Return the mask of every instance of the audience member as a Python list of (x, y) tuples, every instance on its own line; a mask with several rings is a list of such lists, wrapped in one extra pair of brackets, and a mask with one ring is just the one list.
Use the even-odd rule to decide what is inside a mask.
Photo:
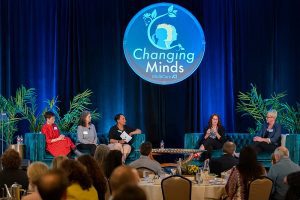
[(122, 161), (122, 153), (118, 150), (111, 150), (108, 154), (104, 163), (104, 172), (107, 179), (110, 179), (110, 177), (115, 168), (123, 164)]
[(152, 152), (152, 144), (149, 142), (144, 142), (146, 143), (142, 143), (140, 147), (140, 152), (141, 154), (140, 158), (130, 163), (130, 166), (136, 168), (144, 167), (149, 169), (153, 171), (157, 174), (160, 175), (164, 174), (164, 172), (162, 168), (158, 162), (154, 160), (153, 161)]
[(266, 172), (264, 168), (257, 160), (257, 155), (255, 151), (252, 147), (249, 146), (245, 147), (241, 150), (239, 158), (239, 162), (235, 168), (234, 166), (225, 187), (229, 199), (234, 199), (247, 200), (248, 198), (248, 183), (253, 180), (261, 176), (266, 175)]
[(72, 149), (77, 156), (78, 156), (82, 155), (81, 152), (76, 149), (76, 147), (69, 137), (63, 136), (65, 135), (60, 134), (59, 130), (56, 124), (54, 124), (55, 120), (55, 116), (53, 112), (47, 111), (44, 115), (46, 122), (43, 126), (41, 132), (45, 135), (46, 139), (46, 149), (51, 155), (55, 156), (64, 155), (68, 155)]
[(254, 142), (252, 146), (255, 150), (258, 153), (266, 151), (267, 152), (272, 152), (280, 145), (281, 135), (281, 128), (280, 124), (276, 123), (277, 114), (277, 110), (271, 110), (267, 112), (266, 123), (264, 123), (262, 128), (261, 130), (258, 134), (258, 136), (254, 137), (253, 140)]
[(39, 179), (42, 176), (48, 172), (48, 167), (45, 163), (41, 162), (32, 162), (34, 163), (30, 164), (27, 170), (27, 174), (29, 181), (29, 189), (28, 187), (29, 194), (23, 197), (22, 200), (42, 200), (37, 190), (37, 186), (36, 186)]
[(286, 194), (285, 199), (286, 200), (299, 200), (300, 198), (300, 171), (298, 171), (293, 173), (292, 173), (287, 176), (286, 178), (286, 182), (289, 186), (289, 188)]
[(108, 146), (104, 144), (99, 144), (96, 149), (95, 152), (94, 157), (98, 164), (104, 173), (105, 170), (104, 169), (104, 163), (107, 156), (109, 152), (110, 151)]
[(0, 173), (0, 188), (4, 188), (4, 184), (5, 184), (9, 187), (16, 182), (17, 183), (21, 185), (23, 186), (21, 187), (27, 189), (28, 187), (28, 178), (26, 172), (20, 169), (19, 169), (21, 165), (21, 158), (18, 152), (12, 149), (8, 149), (2, 154), (1, 159), (3, 169)]
[(40, 195), (43, 200), (65, 200), (66, 198), (66, 190), (68, 186), (68, 180), (64, 173), (60, 170), (55, 169), (57, 170), (51, 170), (46, 173), (39, 178), (37, 182), (37, 188)]
[(267, 176), (271, 179), (272, 179), (274, 184), (273, 186), (272, 195), (272, 199), (277, 200), (284, 200), (286, 194), (288, 190), (288, 185), (284, 183), (284, 177), (291, 173), (298, 171), (300, 171), (300, 167), (289, 159), (289, 152), (287, 148), (281, 146), (275, 149), (274, 154), (276, 162), (277, 163), (271, 166)]
[(70, 184), (69, 185), (67, 189), (67, 199), (70, 200), (96, 200), (98, 199), (98, 195), (96, 190), (92, 184), (92, 181), (88, 174), (86, 169), (82, 164), (77, 161), (73, 160), (65, 160), (61, 165), (61, 169), (63, 170), (67, 177)]
[(225, 130), (221, 123), (219, 115), (215, 114), (212, 114), (210, 117), (208, 124), (208, 128), (207, 126), (204, 130), (204, 136), (200, 141), (200, 150), (207, 150), (201, 156), (201, 160), (210, 159), (212, 150), (219, 149), (221, 149), (225, 140)]
[(221, 172), (222, 172), (226, 171), (230, 169), (238, 164), (238, 159), (234, 157), (234, 154), (236, 149), (236, 145), (232, 142), (231, 142), (227, 141), (229, 142), (225, 142), (223, 146), (223, 150), (224, 154), (220, 157), (215, 159), (211, 159), (209, 163), (210, 167), (210, 172), (219, 175), (217, 176), (221, 176)]
[(107, 189), (106, 187), (107, 183), (107, 181), (101, 169), (98, 165), (95, 159), (89, 155), (83, 155), (78, 158), (78, 161), (85, 166), (90, 177), (92, 179), (93, 185), (97, 191), (99, 200), (105, 200), (105, 193)]
[(83, 111), (80, 117), (78, 129), (77, 127), (77, 148), (81, 151), (89, 150), (88, 151), (92, 154), (90, 155), (94, 155), (95, 150), (97, 145), (98, 140), (97, 137), (97, 133), (95, 127), (91, 122), (91, 113), (88, 111)]
[(118, 166), (113, 172), (111, 176), (110, 183), (112, 194), (113, 197), (119, 189), (123, 186), (130, 184), (137, 185), (139, 181), (139, 176), (137, 170), (133, 168), (126, 166)]
[(60, 169), (61, 164), (63, 161), (68, 159), (68, 157), (66, 156), (58, 156), (54, 157), (54, 159), (52, 161), (52, 165), (51, 163), (52, 169)]
[(128, 143), (119, 136), (124, 132), (125, 132), (131, 136), (135, 134), (140, 134), (141, 132), (141, 130), (128, 127), (126, 124), (126, 119), (124, 115), (122, 114), (117, 114), (114, 119), (116, 123), (117, 124), (110, 128), (109, 134), (110, 144), (108, 145), (110, 149), (115, 150), (120, 150), (122, 153), (123, 155), (122, 159), (124, 163), (131, 150), (131, 147), (129, 143)]
[(113, 199), (114, 200), (147, 200), (146, 194), (145, 194), (144, 190), (139, 187), (136, 185), (124, 185), (117, 191)]

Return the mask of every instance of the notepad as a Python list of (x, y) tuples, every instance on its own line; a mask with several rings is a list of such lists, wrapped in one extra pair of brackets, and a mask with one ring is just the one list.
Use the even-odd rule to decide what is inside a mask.
[(120, 137), (128, 143), (132, 138), (130, 135), (128, 135), (125, 131), (121, 133), (123, 134), (120, 135)]

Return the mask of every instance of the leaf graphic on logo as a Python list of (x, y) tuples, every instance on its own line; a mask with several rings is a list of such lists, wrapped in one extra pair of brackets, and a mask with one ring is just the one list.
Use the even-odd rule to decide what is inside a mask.
[(178, 10), (173, 10), (173, 12), (176, 16)]
[(173, 13), (169, 13), (168, 16), (172, 18), (176, 17), (177, 16)]
[(153, 19), (156, 18), (157, 14), (156, 8), (152, 13), (151, 16)]
[(168, 12), (171, 13), (173, 10), (173, 5), (168, 8)]

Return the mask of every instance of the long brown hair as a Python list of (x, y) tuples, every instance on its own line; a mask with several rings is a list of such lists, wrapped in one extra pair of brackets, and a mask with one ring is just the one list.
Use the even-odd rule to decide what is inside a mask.
[[(100, 199), (104, 199), (104, 195), (107, 189), (106, 186), (106, 179), (102, 170), (94, 158), (89, 155), (82, 155), (84, 156), (80, 156), (77, 160), (86, 167), (88, 173), (93, 182), (93, 185), (97, 191), (99, 200)], [(99, 197), (103, 196), (102, 197), (102, 198)]]
[(212, 120), (214, 116), (218, 117), (218, 121), (217, 126), (218, 128), (222, 126), (219, 115), (215, 113), (211, 115), (209, 119), (208, 126), (210, 129), (212, 126)]
[(92, 114), (88, 111), (83, 111), (81, 114), (78, 125), (85, 127), (86, 127), (86, 117), (90, 114)]

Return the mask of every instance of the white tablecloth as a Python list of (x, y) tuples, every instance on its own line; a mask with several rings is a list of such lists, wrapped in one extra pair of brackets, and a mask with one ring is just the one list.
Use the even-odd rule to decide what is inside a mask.
[[(192, 184), (192, 200), (201, 200), (216, 199), (220, 199), (223, 194), (224, 196), (225, 192), (225, 185), (203, 185), (205, 184), (200, 185), (196, 184)], [(160, 184), (149, 183), (145, 182), (140, 182), (139, 186), (146, 192), (147, 198), (149, 200), (163, 200), (162, 192)]]

